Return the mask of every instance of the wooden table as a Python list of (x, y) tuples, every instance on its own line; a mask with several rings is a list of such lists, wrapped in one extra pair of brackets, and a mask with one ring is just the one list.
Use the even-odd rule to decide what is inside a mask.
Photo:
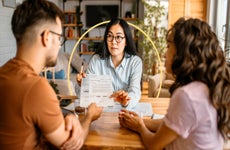
[[(82, 149), (108, 149), (112, 150), (117, 149), (145, 149), (140, 138), (138, 134), (132, 131), (125, 128), (120, 127), (118, 119), (118, 113), (116, 112), (103, 112), (101, 117), (97, 120), (92, 123), (90, 129), (89, 134), (84, 145)], [(161, 114), (165, 114), (168, 107), (169, 102), (169, 98), (158, 98), (160, 99), (152, 98), (144, 98), (140, 100), (142, 101), (140, 102), (149, 102), (152, 104), (153, 112), (156, 113)]]

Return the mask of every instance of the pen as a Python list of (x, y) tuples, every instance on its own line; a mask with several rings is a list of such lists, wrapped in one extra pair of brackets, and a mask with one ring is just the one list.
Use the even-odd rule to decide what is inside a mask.
[(80, 69), (80, 74), (82, 74), (83, 73), (83, 69), (84, 63), (83, 61)]
[(154, 112), (151, 116), (151, 119), (154, 119)]

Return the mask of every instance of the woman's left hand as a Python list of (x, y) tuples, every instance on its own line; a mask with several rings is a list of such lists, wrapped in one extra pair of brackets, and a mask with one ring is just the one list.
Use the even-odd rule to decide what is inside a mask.
[(128, 93), (123, 90), (120, 90), (115, 92), (109, 97), (111, 98), (115, 98), (113, 99), (121, 104), (121, 105), (126, 106), (128, 105), (130, 98), (128, 94)]
[(141, 117), (137, 116), (139, 115), (134, 112), (123, 109), (119, 112), (119, 117), (118, 117), (120, 125), (126, 128), (128, 128), (136, 132), (139, 132), (142, 125), (144, 125), (144, 123)]

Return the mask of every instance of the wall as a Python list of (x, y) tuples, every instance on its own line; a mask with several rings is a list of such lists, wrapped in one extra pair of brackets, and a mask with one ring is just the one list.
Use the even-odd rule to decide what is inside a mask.
[(11, 29), (11, 17), (13, 13), (14, 9), (13, 8), (3, 7), (2, 5), (2, 1), (0, 1), (0, 21), (1, 19), (0, 27), (0, 66), (2, 66), (5, 62), (9, 60), (9, 59), (14, 57), (16, 52), (16, 43), (13, 35)]
[[(2, 4), (2, 0), (0, 0), (0, 21), (1, 19), (0, 28), (0, 67), (10, 59), (14, 57), (16, 53), (16, 42), (12, 33), (11, 28), (11, 19), (14, 9), (14, 8), (3, 7)], [(123, 2), (122, 12), (121, 16), (124, 17), (126, 11), (131, 9), (132, 5), (131, 4), (133, 0), (125, 0), (124, 4)], [(102, 28), (100, 31), (97, 29), (93, 32), (91, 32), (91, 36), (96, 36), (103, 35), (104, 31)], [(71, 41), (73, 42), (68, 41), (67, 44), (67, 51), (70, 52), (74, 46), (76, 41)], [(71, 4), (67, 5), (68, 9), (72, 9), (75, 10), (75, 7), (78, 3), (78, 1), (76, 5), (76, 1), (70, 1), (70, 3)], [(62, 1), (64, 0), (50, 0), (60, 7), (61, 9), (63, 8)], [(104, 0), (104, 4), (106, 1), (106, 3), (110, 2), (115, 3), (119, 2), (119, 0), (114, 0), (112, 1), (108, 0)], [(84, 3), (96, 3), (96, 1), (92, 0), (85, 0)], [(139, 17), (144, 15), (142, 11), (139, 11)], [(20, 3), (23, 1), (21, 0), (15, 0), (18, 2), (16, 3)], [(140, 5), (139, 8), (140, 8), (144, 7)], [(63, 51), (63, 47), (61, 50)], [(82, 19), (84, 16), (83, 14)]]
[[(123, 0), (122, 4), (122, 8), (120, 5), (120, 0), (104, 0), (100, 1), (90, 0), (83, 0), (81, 3), (81, 10), (83, 13), (81, 16), (81, 20), (83, 24), (83, 28), (81, 29), (85, 30), (86, 29), (85, 25), (86, 23), (85, 19), (86, 17), (85, 6), (88, 5), (102, 5), (100, 4), (106, 5), (110, 5), (110, 4), (114, 5), (119, 5), (121, 8), (121, 15), (119, 9), (119, 13), (121, 17), (125, 17), (125, 15), (126, 11), (130, 11), (132, 10), (133, 2), (136, 2), (136, 0)], [(88, 33), (89, 37), (103, 37), (105, 29), (104, 27), (97, 27), (97, 28), (92, 30)], [(65, 2), (65, 3), (64, 7), (65, 11), (74, 11), (76, 10), (76, 6), (79, 6), (79, 1), (71, 1), (72, 0)], [(70, 40), (67, 40), (65, 44), (65, 51), (69, 53), (71, 53), (73, 49), (75, 44), (76, 44), (76, 40), (72, 40), (74, 39)], [(140, 11), (141, 9), (143, 10), (142, 5), (140, 0), (139, 2), (139, 16), (143, 16), (143, 11)], [(87, 62), (91, 57), (91, 55), (82, 55), (82, 56)], [(60, 8), (63, 8), (63, 4), (61, 3), (59, 4)], [(86, 43), (89, 41), (83, 40), (81, 41), (82, 43)], [(100, 41), (93, 41), (96, 42), (102, 42)], [(77, 48), (76, 52), (78, 50), (78, 46)], [(77, 34), (76, 31), (75, 34)]]
[(207, 20), (206, 19), (207, 0), (169, 0), (169, 12), (168, 21), (168, 25), (169, 29), (180, 17), (189, 17), (198, 18), (203, 20)]
[[(14, 8), (4, 7), (3, 8), (2, 1), (2, 0), (0, 2), (0, 21), (1, 19), (0, 28), (0, 66), (1, 66), (5, 63), (10, 59), (14, 57), (16, 53), (16, 42), (11, 30), (11, 18), (13, 14)], [(63, 1), (61, 0), (49, 0), (55, 3), (56, 5), (60, 5), (60, 1)], [(22, 0), (16, 0), (17, 3), (21, 3)]]

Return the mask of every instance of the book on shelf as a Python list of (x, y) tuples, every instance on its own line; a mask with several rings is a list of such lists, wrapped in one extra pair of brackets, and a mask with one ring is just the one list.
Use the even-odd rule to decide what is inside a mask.
[(74, 14), (65, 14), (65, 24), (76, 24), (76, 15)]
[(81, 43), (80, 53), (81, 52), (88, 52), (87, 45), (86, 43)]
[(65, 30), (65, 37), (70, 38), (76, 38), (77, 33), (75, 32), (77, 32), (76, 27), (66, 27)]

